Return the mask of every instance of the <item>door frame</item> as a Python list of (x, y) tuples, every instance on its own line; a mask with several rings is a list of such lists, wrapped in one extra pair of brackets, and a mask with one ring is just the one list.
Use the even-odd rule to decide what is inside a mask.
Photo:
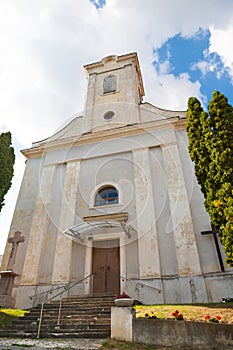
[[(86, 244), (85, 265), (85, 276), (90, 275), (92, 272), (92, 261), (93, 255), (92, 257), (93, 249), (93, 242), (98, 241), (114, 240), (118, 239), (119, 240), (120, 268), (120, 292), (124, 289), (125, 283), (125, 281), (122, 281), (122, 277), (126, 276), (126, 251), (125, 244), (126, 242), (125, 237), (125, 233), (110, 233), (108, 234), (98, 234), (94, 236), (93, 235), (93, 240), (86, 240)], [(92, 280), (93, 279), (89, 278), (85, 281), (84, 286), (84, 294), (91, 294), (93, 293), (92, 286)]]

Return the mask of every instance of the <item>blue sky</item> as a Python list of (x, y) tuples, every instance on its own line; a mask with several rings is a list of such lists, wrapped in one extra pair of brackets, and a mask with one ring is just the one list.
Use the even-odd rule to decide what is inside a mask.
[[(225, 68), (220, 56), (216, 52), (211, 54), (208, 50), (210, 42), (210, 31), (200, 29), (193, 38), (182, 37), (180, 33), (169, 39), (159, 48), (155, 49), (154, 52), (158, 57), (153, 63), (156, 71), (160, 74), (160, 66), (167, 62), (167, 72), (172, 73), (176, 77), (185, 72), (189, 74), (190, 79), (192, 82), (199, 81), (201, 84), (200, 91), (205, 98), (204, 103), (205, 109), (208, 102), (212, 97), (213, 90), (217, 90), (224, 94), (228, 97), (229, 104), (233, 104), (232, 83), (228, 70)], [(205, 70), (203, 70), (203, 63), (205, 63)]]
[(194, 5), (192, 0), (59, 0), (42, 0), (38, 1), (24, 0), (0, 0), (0, 132), (11, 130), (16, 154), (15, 174), (12, 187), (5, 199), (5, 205), (0, 215), (0, 255), (3, 251), (8, 233), (25, 166), (25, 159), (20, 153), (20, 149), (29, 148), (32, 142), (47, 138), (83, 109), (86, 86), (86, 78), (83, 65), (100, 60), (111, 54), (119, 55), (134, 52), (138, 53), (145, 91), (145, 100), (163, 109), (178, 110), (186, 110), (188, 98), (195, 95), (206, 108), (214, 88), (227, 96), (231, 105), (233, 101), (232, 87), (233, 75), (233, 0), (196, 0)]
[(91, 2), (95, 7), (97, 10), (104, 7), (106, 5), (106, 1), (104, 0), (100, 0), (98, 1), (94, 0), (90, 0), (90, 4)]

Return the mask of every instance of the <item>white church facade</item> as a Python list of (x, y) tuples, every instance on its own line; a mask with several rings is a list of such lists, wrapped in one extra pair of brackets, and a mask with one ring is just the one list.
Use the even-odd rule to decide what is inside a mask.
[(187, 150), (186, 113), (160, 109), (143, 101), (144, 91), (137, 53), (132, 53), (120, 56), (109, 56), (98, 62), (85, 66), (87, 77), (87, 91), (83, 114), (77, 116), (66, 126), (48, 139), (33, 143), (31, 148), (22, 151), (27, 160), (24, 174), (1, 267), (0, 302), (19, 308), (32, 307), (34, 294), (39, 297), (45, 292), (74, 281), (81, 281), (68, 292), (75, 295), (94, 294), (115, 294), (124, 291), (143, 303), (190, 303), (216, 301), (232, 296), (233, 284), (233, 269), (219, 261), (224, 254), (222, 247), (217, 252), (213, 234), (202, 234), (211, 231), (209, 218), (204, 208), (203, 200)]

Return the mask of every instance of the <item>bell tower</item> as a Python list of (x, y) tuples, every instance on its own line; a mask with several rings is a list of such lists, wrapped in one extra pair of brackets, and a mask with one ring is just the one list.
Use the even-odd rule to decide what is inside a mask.
[(140, 122), (139, 106), (144, 95), (144, 91), (138, 59), (136, 52), (119, 56), (114, 55), (108, 56), (98, 62), (87, 65), (84, 67), (86, 71), (88, 80), (86, 97), (84, 111), (84, 126), (83, 133), (92, 132), (108, 129), (121, 127), (134, 124)]

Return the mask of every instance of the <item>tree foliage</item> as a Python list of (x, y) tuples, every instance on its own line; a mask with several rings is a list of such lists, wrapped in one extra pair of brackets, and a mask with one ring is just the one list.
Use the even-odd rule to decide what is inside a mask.
[(211, 222), (219, 234), (220, 239), (224, 247), (226, 255), (226, 262), (233, 266), (233, 108), (228, 102), (227, 98), (222, 94), (217, 91), (214, 91), (208, 107), (208, 113), (203, 110), (200, 103), (195, 97), (191, 97), (188, 102), (187, 119), (187, 129), (189, 141), (189, 151), (191, 158), (195, 164), (195, 171), (198, 182), (205, 197), (205, 207), (210, 216)]
[(0, 134), (0, 212), (4, 204), (4, 197), (10, 188), (12, 183), (11, 181), (14, 173), (14, 168), (15, 156), (13, 147), (11, 145), (11, 132), (8, 132)]

